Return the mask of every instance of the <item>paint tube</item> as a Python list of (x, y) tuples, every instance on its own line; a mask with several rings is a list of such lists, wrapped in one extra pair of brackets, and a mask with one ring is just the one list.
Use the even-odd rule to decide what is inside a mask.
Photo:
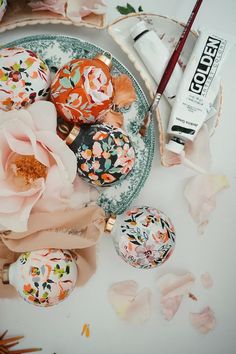
[(184, 145), (187, 140), (193, 141), (195, 137), (209, 113), (209, 108), (213, 103), (217, 94), (219, 86), (219, 74), (230, 49), (234, 43), (233, 39), (229, 39), (225, 36), (208, 31), (201, 31), (188, 63), (185, 69), (183, 77), (179, 87), (175, 102), (173, 106), (167, 132), (172, 136), (166, 148), (171, 151), (179, 154), (184, 150)]

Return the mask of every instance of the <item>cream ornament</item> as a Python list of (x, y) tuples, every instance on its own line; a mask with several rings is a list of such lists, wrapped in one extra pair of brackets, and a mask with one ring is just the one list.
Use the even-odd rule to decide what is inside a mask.
[(52, 306), (57, 304), (69, 296), (75, 286), (78, 272), (76, 263), (71, 252), (67, 250), (46, 249), (22, 253), (15, 263), (4, 265), (2, 273), (2, 280), (4, 284), (10, 284), (15, 287), (20, 296), (28, 303), (42, 307)]

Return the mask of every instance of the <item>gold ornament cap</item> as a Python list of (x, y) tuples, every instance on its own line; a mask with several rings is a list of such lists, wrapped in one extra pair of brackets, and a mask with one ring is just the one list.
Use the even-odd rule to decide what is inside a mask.
[(65, 141), (67, 145), (71, 145), (73, 142), (77, 137), (80, 131), (80, 127), (76, 126), (76, 125), (71, 129), (67, 124), (63, 123), (61, 124), (59, 124), (57, 129), (58, 131), (58, 135)]
[(4, 264), (3, 267), (2, 272), (1, 270), (2, 283), (6, 285), (9, 284), (9, 269), (11, 264)]
[(110, 233), (112, 232), (114, 225), (116, 221), (116, 215), (111, 215), (108, 219), (105, 225), (105, 230), (103, 231)]
[(111, 69), (112, 65), (112, 54), (110, 52), (106, 51), (102, 54), (100, 54), (95, 57), (95, 59), (97, 59), (101, 61)]

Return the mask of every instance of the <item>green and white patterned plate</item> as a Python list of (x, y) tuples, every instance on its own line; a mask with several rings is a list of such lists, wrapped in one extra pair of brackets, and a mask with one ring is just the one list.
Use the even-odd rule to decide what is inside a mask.
[[(126, 74), (132, 79), (137, 95), (137, 99), (131, 107), (124, 112), (124, 119), (125, 129), (131, 139), (136, 155), (136, 160), (135, 165), (132, 171), (125, 180), (113, 186), (102, 189), (97, 203), (101, 205), (108, 214), (120, 214), (126, 210), (133, 200), (138, 194), (143, 186), (151, 168), (152, 159), (154, 154), (154, 127), (153, 122), (150, 124), (149, 129), (144, 139), (138, 134), (138, 130), (148, 108), (148, 102), (142, 90), (137, 82), (125, 66), (120, 63), (117, 59), (113, 58), (112, 75)], [(93, 44), (76, 38), (62, 36), (48, 35), (40, 35), (23, 38), (9, 43), (3, 47), (11, 47), (16, 46), (25, 48), (34, 51), (46, 61), (51, 70), (53, 75), (60, 66), (75, 58), (91, 58), (104, 51), (104, 50)]]

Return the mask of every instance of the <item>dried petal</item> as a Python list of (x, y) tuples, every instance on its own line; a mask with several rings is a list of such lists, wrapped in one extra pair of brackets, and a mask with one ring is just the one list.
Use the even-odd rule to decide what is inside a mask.
[(202, 312), (198, 313), (190, 313), (190, 321), (193, 326), (201, 332), (201, 333), (206, 334), (211, 330), (212, 330), (215, 328), (216, 322), (214, 312), (209, 308), (211, 307), (206, 307)]
[(139, 324), (144, 322), (148, 320), (150, 316), (151, 310), (151, 293), (149, 289), (145, 288), (138, 292), (138, 285), (135, 281), (129, 280), (131, 281), (124, 281), (113, 284), (108, 291), (109, 301), (119, 317), (127, 322)]
[(203, 287), (207, 289), (212, 288), (213, 284), (213, 280), (211, 276), (208, 272), (205, 273), (201, 275), (201, 280)]
[(197, 166), (202, 169), (206, 171), (209, 171), (211, 164), (210, 142), (210, 140), (208, 128), (206, 124), (204, 124), (198, 133), (193, 141), (194, 142), (190, 142), (186, 143), (185, 148), (185, 154), (188, 159)]
[(168, 320), (172, 319), (179, 307), (184, 295), (188, 294), (195, 280), (194, 276), (190, 272), (183, 275), (179, 275), (168, 273), (158, 279), (158, 286), (161, 292), (162, 297), (161, 298), (161, 308), (164, 318)]
[(189, 211), (192, 217), (198, 225), (198, 230), (200, 234), (203, 234), (206, 226), (208, 223), (208, 218), (210, 214), (214, 209), (216, 205), (216, 200), (215, 195), (220, 191), (225, 188), (229, 186), (229, 184), (226, 176), (222, 175), (207, 174), (203, 174), (191, 178), (185, 188), (184, 194), (188, 202), (189, 206)]
[(43, 0), (33, 1), (33, 0), (28, 3), (28, 4), (33, 10), (34, 11), (40, 11), (45, 10), (60, 14), (64, 16), (65, 16), (65, 12), (66, 0)]
[(136, 99), (136, 95), (135, 90), (133, 86), (132, 81), (127, 75), (123, 74), (116, 77), (113, 77), (112, 80), (113, 85), (115, 94), (114, 93), (113, 103), (119, 107), (121, 107), (130, 106)]
[(103, 119), (103, 123), (106, 123), (113, 126), (118, 128), (122, 128), (123, 126), (123, 122), (124, 118), (122, 113), (118, 112), (116, 112), (111, 110), (107, 112), (107, 113)]

